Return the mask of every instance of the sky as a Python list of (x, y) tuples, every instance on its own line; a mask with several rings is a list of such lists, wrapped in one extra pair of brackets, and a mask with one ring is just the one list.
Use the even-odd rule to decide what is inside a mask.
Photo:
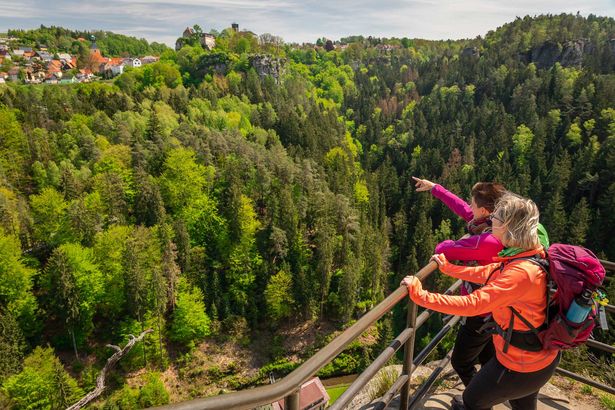
[(338, 0), (318, 1), (312, 0), (55, 0), (0, 0), (0, 32), (16, 28), (27, 29), (53, 25), (71, 29), (106, 30), (172, 45), (187, 26), (199, 25), (206, 33), (211, 29), (222, 30), (234, 23), (257, 34), (270, 33), (281, 37), (287, 42), (315, 42), (317, 38), (324, 37), (334, 40), (351, 35), (383, 37), (438, 39), (474, 38), (515, 19), (527, 15), (570, 13), (615, 17), (615, 0)]

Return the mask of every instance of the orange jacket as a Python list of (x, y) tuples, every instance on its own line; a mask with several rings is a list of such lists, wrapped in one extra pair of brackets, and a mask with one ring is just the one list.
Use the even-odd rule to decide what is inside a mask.
[[(541, 248), (508, 257), (494, 257), (494, 263), (488, 265), (472, 267), (454, 265), (448, 262), (439, 267), (441, 271), (450, 276), (460, 279), (483, 284), (493, 271), (487, 283), (481, 288), (466, 296), (452, 296), (429, 292), (421, 289), (411, 293), (410, 297), (418, 305), (444, 313), (465, 316), (474, 316), (491, 312), (494, 319), (504, 330), (508, 328), (512, 313), (508, 306), (512, 306), (534, 326), (538, 327), (544, 323), (546, 310), (546, 276), (543, 270), (532, 262), (525, 260), (515, 261), (505, 265), (504, 269), (500, 271), (500, 264), (511, 259), (539, 254), (545, 257), (544, 252)], [(551, 364), (557, 355), (558, 350), (546, 350), (535, 352), (522, 350), (510, 345), (506, 354), (503, 350), (505, 342), (501, 336), (494, 333), (493, 340), (498, 361), (507, 368), (519, 372), (532, 372), (540, 370)], [(516, 317), (513, 328), (517, 330), (525, 331), (530, 329)]]

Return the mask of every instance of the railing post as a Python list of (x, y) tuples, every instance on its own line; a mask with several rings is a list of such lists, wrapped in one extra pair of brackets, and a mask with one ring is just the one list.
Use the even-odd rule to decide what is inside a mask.
[(284, 402), (285, 400), (285, 410), (299, 410), (300, 408), (300, 390), (298, 390), (285, 397)]
[(411, 375), (414, 357), (414, 344), (416, 332), (417, 306), (411, 299), (409, 299), (407, 317), (407, 328), (412, 328), (413, 330), (411, 335), (405, 344), (403, 369), (402, 374), (409, 375), (401, 390), (400, 405), (400, 409), (406, 410), (408, 406), (409, 392), (410, 394)]

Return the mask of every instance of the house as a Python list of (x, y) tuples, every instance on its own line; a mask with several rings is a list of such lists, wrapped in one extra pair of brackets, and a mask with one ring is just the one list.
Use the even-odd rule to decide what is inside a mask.
[(77, 78), (73, 76), (69, 76), (71, 77), (66, 77), (61, 79), (60, 82), (60, 84), (71, 84), (78, 83)]
[(80, 69), (78, 74), (76, 76), (77, 81), (80, 82), (88, 82), (92, 81), (95, 77), (93, 73), (90, 69), (84, 68), (86, 69)]
[(8, 72), (9, 79), (12, 81), (17, 81), (19, 80), (20, 68), (16, 66), (10, 68)]
[(182, 34), (183, 39), (184, 38), (188, 38), (190, 37), (194, 34), (194, 30), (191, 27), (187, 27)]
[(123, 74), (125, 66), (125, 59), (120, 57), (114, 57), (110, 58), (107, 66), (107, 71), (105, 71), (106, 77), (114, 77)]
[(38, 84), (42, 82), (46, 79), (46, 73), (43, 71), (38, 71), (38, 69), (30, 68), (26, 68), (25, 73), (25, 77), (24, 82), (30, 84)]
[[(202, 33), (199, 41), (201, 45), (204, 49), (212, 50), (215, 46), (216, 42), (215, 36), (211, 34), (207, 33)], [(175, 47), (175, 50), (178, 51), (182, 48), (185, 42), (184, 39), (188, 39), (194, 36), (195, 33), (193, 29), (189, 27), (187, 27), (182, 34), (182, 37), (177, 39)]]
[(62, 68), (61, 66), (62, 71), (66, 71), (76, 68), (76, 59), (73, 63), (73, 60), (71, 59), (67, 61), (68, 60), (61, 59), (60, 62), (61, 60)]
[(109, 59), (109, 63), (112, 65), (116, 65), (125, 64), (125, 62), (126, 58), (120, 57), (112, 57), (110, 58)]
[(111, 72), (112, 76), (117, 76), (123, 74), (125, 66), (124, 67), (124, 64), (113, 65), (112, 63), (111, 68)]
[[(299, 408), (301, 410), (324, 410), (327, 405), (330, 398), (318, 376), (303, 384), (300, 389)], [(259, 410), (285, 410), (284, 398), (269, 405), (261, 406)]]
[(206, 49), (211, 50), (215, 47), (216, 43), (216, 40), (214, 35), (207, 33), (203, 33), (201, 37), (200, 42), (203, 48)]
[(95, 42), (93, 42), (90, 48), (90, 53), (91, 69), (95, 72), (99, 72), (102, 65), (106, 64), (110, 60), (107, 58), (102, 56), (101, 52), (97, 47)]
[(130, 58), (125, 60), (125, 64), (130, 67), (135, 68), (141, 67), (142, 63), (140, 59), (136, 58)]
[(61, 76), (63, 63), (59, 60), (51, 60), (47, 65), (47, 74), (50, 75), (55, 74), (59, 74), (61, 78)]
[(59, 59), (64, 61), (69, 62), (72, 60), (72, 56), (70, 54), (66, 53), (58, 53), (58, 57)]
[(44, 83), (49, 84), (57, 84), (60, 82), (61, 78), (61, 73), (52, 73), (54, 74), (50, 74), (45, 77)]
[(140, 59), (142, 64), (144, 65), (154, 63), (158, 61), (159, 59), (159, 57), (151, 56), (145, 56), (141, 58)]
[(25, 52), (24, 50), (16, 49), (18, 50), (13, 50), (12, 54), (15, 56), (19, 57), (23, 57)]
[(383, 44), (378, 44), (377, 46), (376, 44), (376, 49), (380, 50), (381, 51), (391, 51), (395, 49), (399, 49), (400, 47), (399, 45)]

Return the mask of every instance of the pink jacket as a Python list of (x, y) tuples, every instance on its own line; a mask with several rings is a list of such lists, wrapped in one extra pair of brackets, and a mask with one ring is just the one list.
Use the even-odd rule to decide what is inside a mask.
[[(493, 258), (504, 248), (499, 240), (488, 231), (479, 235), (470, 236), (469, 238), (457, 240), (446, 240), (438, 244), (435, 249), (435, 253), (444, 253), (448, 260), (471, 261), (475, 261), (479, 265), (485, 265), (493, 263)], [(450, 209), (456, 214), (468, 222), (473, 219), (473, 214), (470, 205), (440, 185), (436, 184), (431, 191), (432, 195), (440, 200)]]

